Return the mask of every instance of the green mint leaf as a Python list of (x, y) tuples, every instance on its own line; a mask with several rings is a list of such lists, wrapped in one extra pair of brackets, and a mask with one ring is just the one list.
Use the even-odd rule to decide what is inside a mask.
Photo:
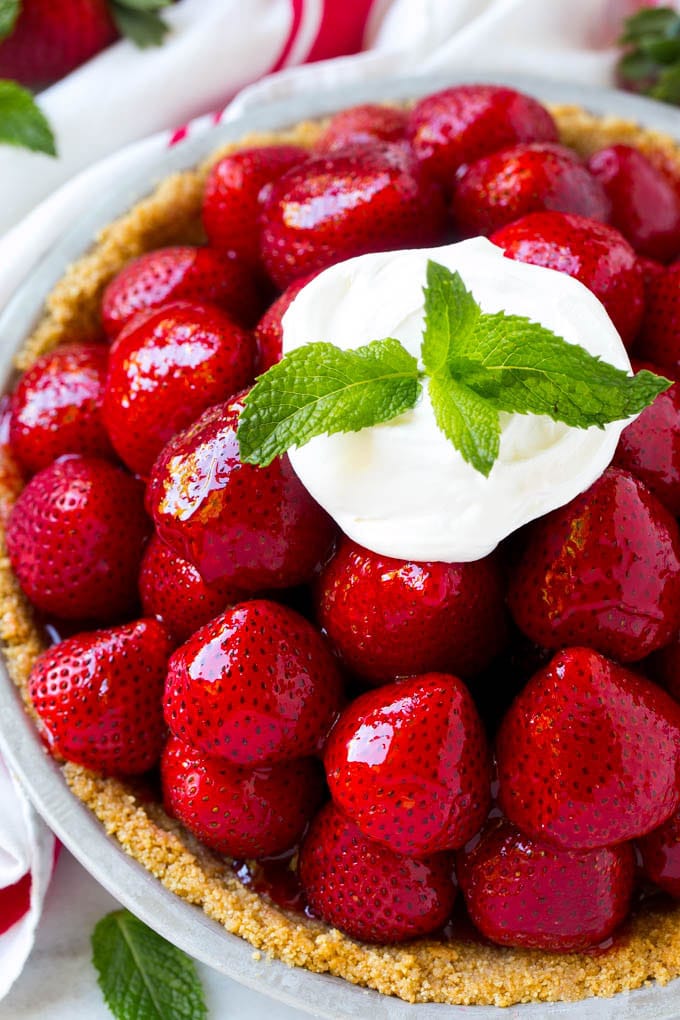
[(166, 22), (160, 17), (157, 11), (167, 5), (139, 0), (113, 0), (110, 6), (112, 16), (117, 28), (122, 35), (128, 38), (140, 48), (147, 48), (161, 45), (170, 29)]
[(37, 105), (31, 93), (12, 81), (0, 80), (0, 144), (9, 144), (45, 153), (52, 156), (57, 155), (54, 136), (47, 120)]
[(241, 458), (245, 462), (264, 466), (293, 446), (303, 445), (317, 435), (355, 431), (390, 420), (415, 406), (420, 392), (420, 384), (417, 362), (396, 339), (388, 338), (353, 350), (342, 350), (329, 343), (313, 343), (292, 351), (260, 377), (246, 398), (237, 433)]
[(120, 910), (109, 914), (98, 922), (92, 934), (93, 961), (107, 1006), (117, 1020), (203, 1020), (207, 1015), (202, 989), (194, 964), (187, 955), (163, 939), (126, 910)]
[(428, 260), (424, 293), (425, 324), (421, 354), (425, 370), (431, 375), (441, 370), (449, 363), (454, 351), (454, 345), (464, 341), (475, 327), (481, 314), (481, 309), (470, 292), (466, 288), (458, 272), (452, 272), (441, 264)]
[(618, 41), (621, 45), (636, 44), (647, 37), (662, 38), (671, 38), (680, 31), (680, 18), (674, 9), (667, 7), (659, 8), (644, 8), (629, 17), (624, 21), (623, 30)]
[(0, 41), (10, 35), (14, 28), (21, 9), (20, 0), (0, 0)]
[(680, 62), (674, 66), (667, 68), (661, 73), (656, 84), (648, 90), (648, 94), (654, 98), (676, 105), (680, 105)]
[(486, 400), (446, 373), (442, 372), (430, 378), (428, 385), (430, 398), (438, 427), (459, 451), (465, 460), (487, 478), (498, 456), (501, 432), (498, 411)]

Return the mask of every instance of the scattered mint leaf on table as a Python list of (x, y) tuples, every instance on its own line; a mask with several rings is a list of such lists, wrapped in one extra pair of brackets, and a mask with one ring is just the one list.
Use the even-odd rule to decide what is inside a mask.
[(56, 155), (55, 139), (46, 117), (40, 110), (30, 92), (12, 81), (2, 79), (0, 83), (0, 144), (4, 143), (27, 148), (31, 150), (45, 153), (52, 156)]
[(0, 0), (0, 40), (6, 38), (14, 29), (21, 7), (19, 0)]
[(110, 0), (110, 11), (116, 26), (122, 35), (128, 38), (141, 48), (161, 45), (170, 28), (158, 12), (169, 5), (173, 0)]
[(184, 953), (163, 939), (126, 910), (119, 910), (105, 916), (96, 925), (92, 935), (93, 961), (106, 1003), (116, 1020), (204, 1020), (207, 1014), (202, 988), (193, 961)]

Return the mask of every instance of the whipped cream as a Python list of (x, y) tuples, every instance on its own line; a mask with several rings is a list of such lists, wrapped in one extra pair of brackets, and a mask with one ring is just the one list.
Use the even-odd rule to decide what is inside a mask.
[[(604, 428), (577, 429), (536, 415), (501, 414), (500, 454), (487, 479), (467, 463), (437, 426), (425, 383), (416, 408), (386, 423), (353, 433), (316, 437), (305, 446), (289, 451), (291, 464), (304, 485), (350, 538), (376, 553), (408, 560), (459, 562), (478, 559), (490, 553), (502, 539), (526, 523), (562, 505), (590, 486), (611, 461), (621, 432), (632, 419), (612, 423)], [(485, 313), (501, 311), (526, 316), (615, 366), (630, 372), (630, 363), (622, 341), (602, 304), (582, 283), (560, 272), (504, 258), (502, 250), (481, 237), (441, 247), (364, 255), (333, 266), (311, 281), (295, 299), (282, 319), (284, 353), (310, 342), (327, 341), (347, 350), (387, 336), (396, 338), (414, 355), (419, 357), (424, 319), (423, 289), (428, 258), (457, 271)]]

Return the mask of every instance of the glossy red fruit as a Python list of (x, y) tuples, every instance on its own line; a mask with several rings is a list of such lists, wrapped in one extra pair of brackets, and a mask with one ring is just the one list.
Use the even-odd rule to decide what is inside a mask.
[(242, 768), (205, 754), (171, 735), (164, 749), (161, 760), (161, 778), (164, 805), (169, 814), (177, 818), (204, 844), (219, 853), (232, 857), (258, 858), (281, 853), (298, 843), (307, 825), (324, 798), (323, 774), (318, 761), (308, 758), (279, 763), (273, 768)]
[(397, 108), (375, 104), (365, 104), (346, 109), (334, 115), (314, 147), (316, 152), (329, 153), (347, 147), (352, 147), (379, 142), (396, 142), (404, 138), (407, 124), (407, 112)]
[(266, 599), (237, 604), (204, 626), (173, 654), (169, 666), (164, 697), (164, 711), (167, 724), (174, 734), (206, 753), (238, 765), (251, 766), (292, 760), (319, 752), (340, 707), (342, 684), (336, 664), (321, 635), (303, 616), (284, 606)]
[(643, 275), (645, 287), (645, 293), (652, 281), (665, 272), (665, 266), (661, 263), (649, 258), (642, 256), (638, 256), (638, 263)]
[(171, 646), (166, 630), (156, 620), (143, 619), (110, 629), (78, 634), (48, 649), (36, 660), (29, 682), (30, 697), (39, 718), (40, 731), (52, 755), (107, 774), (128, 775), (144, 773), (156, 763), (163, 745), (164, 731), (161, 703), (166, 668)]
[(108, 354), (107, 348), (100, 344), (71, 343), (61, 346), (37, 359), (21, 378), (11, 398), (10, 441), (13, 453), (27, 472), (35, 473), (65, 454), (80, 454), (113, 458), (113, 450), (101, 418), (101, 406)]
[(236, 431), (243, 400), (236, 399), (208, 410), (192, 426), (169, 442), (154, 465), (147, 492), (147, 504), (160, 537), (178, 554), (196, 566), (206, 583), (224, 582), (244, 592), (289, 587), (309, 581), (328, 556), (336, 533), (334, 523), (302, 486), (285, 455), (264, 468), (246, 464), (240, 461)]
[(240, 601), (241, 595), (224, 584), (207, 585), (193, 565), (178, 556), (154, 534), (148, 545), (142, 561), (139, 578), (139, 586), (142, 605), (145, 616), (154, 617), (163, 623), (177, 644), (187, 640), (193, 633), (220, 613), (231, 603)]
[(174, 246), (155, 250), (142, 255), (126, 265), (107, 286), (102, 299), (102, 315), (104, 327), (110, 339), (115, 339), (126, 325), (139, 313), (179, 300), (217, 305), (240, 325), (251, 326), (257, 319), (261, 305), (252, 270), (235, 254), (208, 247)]
[[(643, 411), (636, 420), (623, 431), (615, 454), (614, 463), (630, 472), (644, 482), (674, 516), (680, 516), (680, 385), (676, 382), (671, 388), (658, 395), (652, 404)], [(664, 370), (650, 363), (634, 361), (633, 365), (635, 372), (645, 369), (664, 376)]]
[(258, 363), (257, 372), (262, 373), (281, 360), (282, 354), (283, 331), (282, 318), (303, 287), (318, 275), (317, 270), (292, 282), (283, 293), (273, 303), (264, 314), (255, 328), (254, 334), (258, 355)]
[(634, 859), (630, 844), (591, 850), (560, 850), (531, 839), (502, 819), (491, 824), (471, 846), (457, 855), (456, 862), (461, 889), (472, 921), (483, 935), (501, 945), (565, 952), (581, 951), (597, 944), (611, 935), (627, 915), (633, 891)]
[(431, 855), (418, 860), (402, 856), (368, 839), (333, 805), (328, 804), (315, 818), (300, 851), (300, 877), (309, 905), (326, 923), (363, 942), (387, 944), (400, 942), (436, 931), (446, 923), (452, 911), (456, 893), (452, 855), (443, 853)]
[(320, 623), (349, 669), (375, 684), (387, 683), (399, 676), (438, 671), (467, 676), (477, 672), (490, 662), (505, 640), (505, 624), (501, 575), (493, 556), (463, 564), (417, 563), (380, 556), (345, 539), (322, 573), (316, 589), (317, 614)]
[(133, 472), (146, 477), (165, 443), (193, 422), (207, 408), (232, 396), (253, 380), (255, 351), (253, 336), (216, 307), (181, 301), (166, 305), (129, 324), (111, 348), (102, 409), (103, 419), (114, 447), (121, 458)]
[(508, 603), (516, 622), (530, 639), (547, 648), (557, 648), (569, 644), (585, 644), (622, 662), (637, 661), (669, 641), (680, 626), (680, 535), (675, 519), (643, 483), (621, 468), (609, 468), (589, 489), (564, 506), (544, 516), (527, 529), (525, 547), (510, 580)]
[(463, 164), (473, 162), (483, 156), (518, 143), (558, 142), (557, 127), (550, 113), (533, 98), (503, 86), (473, 84), (453, 87), (431, 95), (419, 101), (410, 113), (408, 131), (413, 151), (430, 173), (446, 186), (452, 187), (457, 169)]
[(680, 898), (680, 814), (676, 813), (661, 826), (638, 841), (638, 847), (641, 855), (643, 872), (646, 878), (675, 898)]
[(500, 806), (510, 820), (528, 835), (570, 850), (610, 845), (636, 838), (658, 827), (680, 807), (680, 706), (658, 686), (587, 648), (575, 647), (558, 652), (544, 669), (535, 675), (515, 700), (502, 723), (497, 740), (497, 756)]
[(335, 804), (353, 821), (364, 835), (399, 853), (414, 857), (463, 846), (480, 828), (488, 811), (490, 796), (490, 759), (483, 727), (468, 688), (456, 677), (441, 673), (430, 673), (390, 684), (361, 695), (344, 710), (329, 736), (324, 759), (329, 787)]
[(210, 241), (215, 247), (232, 251), (252, 264), (259, 262), (259, 219), (262, 189), (280, 177), (287, 171), (305, 161), (309, 156), (308, 151), (297, 146), (279, 145), (245, 149), (222, 158), (211, 168), (206, 181), (202, 211), (204, 227)]
[(381, 143), (347, 152), (316, 157), (287, 173), (273, 185), (262, 209), (261, 252), (265, 267), (276, 284), (284, 289), (296, 278), (362, 253), (434, 244), (445, 235), (446, 213), (439, 188), (423, 175), (416, 160), (404, 147)]
[(489, 235), (504, 226), (532, 212), (546, 210), (565, 212), (604, 221), (608, 219), (608, 203), (601, 186), (589, 173), (572, 151), (557, 145), (536, 143), (508, 148), (483, 157), (462, 170), (453, 188), (452, 211), (455, 225), (462, 236)]
[(667, 690), (676, 701), (680, 702), (680, 633), (677, 633), (670, 642), (647, 659), (643, 665), (648, 676)]
[(649, 281), (647, 289), (646, 310), (635, 352), (640, 359), (650, 361), (675, 374), (680, 373), (680, 263), (672, 266)]
[(611, 209), (610, 220), (630, 242), (639, 254), (667, 263), (680, 253), (680, 196), (659, 169), (654, 166), (639, 149), (623, 144), (617, 144), (600, 150), (592, 155), (587, 163), (589, 171), (602, 185), (609, 200)]
[(617, 230), (607, 225), (578, 215), (552, 211), (531, 213), (495, 232), (489, 240), (505, 250), (506, 257), (560, 271), (579, 280), (602, 302), (626, 346), (631, 346), (639, 330), (644, 310), (644, 278), (639, 262), (631, 246)]
[(141, 485), (121, 468), (97, 458), (72, 457), (59, 460), (34, 476), (20, 495), (11, 514), (6, 535), (8, 553), (13, 568), (26, 595), (37, 609), (61, 619), (84, 619), (111, 620), (131, 613), (137, 607), (137, 575), (150, 524), (143, 507), (143, 491)]

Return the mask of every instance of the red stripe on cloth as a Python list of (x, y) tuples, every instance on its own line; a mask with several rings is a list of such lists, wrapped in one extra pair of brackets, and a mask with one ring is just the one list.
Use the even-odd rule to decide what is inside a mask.
[(358, 52), (362, 49), (364, 34), (374, 0), (327, 0), (324, 4), (321, 24), (315, 41), (306, 58), (306, 62), (313, 62)]
[(273, 73), (282, 69), (287, 59), (299, 30), (301, 24), (305, 0), (291, 0), (292, 12), (292, 19), (289, 34), (284, 44), (276, 62), (268, 73)]
[(0, 935), (4, 933), (23, 917), (30, 907), (31, 874), (27, 873), (16, 883), (0, 890)]

